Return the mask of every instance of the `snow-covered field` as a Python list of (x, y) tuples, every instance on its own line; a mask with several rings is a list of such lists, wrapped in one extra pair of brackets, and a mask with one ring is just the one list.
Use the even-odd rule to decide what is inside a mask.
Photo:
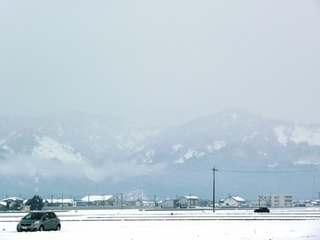
[(270, 214), (253, 214), (252, 211), (248, 212), (244, 211), (219, 211), (214, 214), (209, 211), (156, 211), (120, 210), (97, 210), (95, 211), (83, 210), (79, 211), (57, 212), (62, 224), (62, 229), (59, 233), (54, 231), (48, 232), (36, 232), (20, 233), (16, 232), (16, 225), (19, 220), (26, 213), (4, 213), (0, 214), (0, 240), (12, 239), (17, 240), (27, 239), (38, 240), (75, 239), (79, 240), (108, 239), (108, 238), (115, 239), (128, 240), (173, 239), (177, 240), (184, 239), (213, 239), (244, 240), (295, 239), (309, 239), (320, 240), (320, 211), (296, 212), (278, 212)]

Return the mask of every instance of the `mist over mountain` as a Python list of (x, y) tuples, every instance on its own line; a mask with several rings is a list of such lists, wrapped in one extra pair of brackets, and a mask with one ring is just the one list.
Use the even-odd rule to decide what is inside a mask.
[(320, 125), (300, 125), (287, 121), (266, 119), (236, 108), (230, 108), (212, 115), (199, 118), (184, 124), (163, 128), (148, 128), (118, 117), (93, 115), (78, 112), (52, 117), (0, 117), (0, 170), (1, 178), (0, 189), (2, 195), (19, 195), (29, 197), (34, 193), (34, 178), (38, 173), (39, 179), (40, 195), (47, 197), (53, 195), (59, 197), (62, 193), (66, 196), (80, 197), (89, 194), (118, 194), (123, 193), (129, 198), (146, 198), (153, 199), (154, 195), (162, 198), (193, 194), (203, 198), (212, 199), (212, 168), (216, 167), (216, 194), (218, 199), (229, 195), (239, 195), (249, 200), (254, 200), (259, 193), (292, 193), (295, 199), (316, 198), (320, 189), (319, 165), (320, 161)]

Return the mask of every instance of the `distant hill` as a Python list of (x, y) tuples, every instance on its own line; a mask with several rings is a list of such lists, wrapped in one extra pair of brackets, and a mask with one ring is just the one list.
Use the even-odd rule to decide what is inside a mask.
[(79, 112), (53, 117), (0, 117), (0, 171), (2, 178), (0, 185), (2, 195), (21, 195), (29, 198), (34, 193), (34, 178), (37, 172), (39, 176), (40, 193), (45, 197), (51, 196), (70, 195), (77, 198), (89, 194), (117, 194), (124, 193), (127, 198), (146, 198), (153, 199), (155, 195), (162, 198), (193, 194), (203, 198), (212, 199), (212, 168), (216, 166), (216, 198), (222, 198), (230, 194), (253, 200), (260, 193), (292, 193), (295, 199), (316, 198), (320, 189), (319, 165), (320, 161), (320, 125), (300, 125), (285, 121), (265, 119), (239, 109), (231, 108), (213, 115), (195, 119), (187, 123), (162, 129), (148, 129), (123, 119), (110, 116), (91, 115)]

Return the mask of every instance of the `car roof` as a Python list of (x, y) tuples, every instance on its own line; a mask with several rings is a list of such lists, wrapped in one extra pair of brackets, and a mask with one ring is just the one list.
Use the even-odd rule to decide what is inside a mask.
[(29, 213), (44, 213), (42, 214), (47, 213), (55, 213), (51, 211), (33, 211)]

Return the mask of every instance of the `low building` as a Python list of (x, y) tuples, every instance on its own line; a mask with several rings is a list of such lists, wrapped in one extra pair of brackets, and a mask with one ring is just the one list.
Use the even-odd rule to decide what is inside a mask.
[(0, 211), (4, 211), (7, 210), (7, 203), (5, 202), (0, 201)]
[(117, 202), (117, 198), (112, 195), (88, 195), (84, 197), (81, 200), (82, 205), (114, 205), (115, 202)]
[(239, 207), (244, 204), (245, 204), (246, 201), (242, 198), (238, 196), (230, 196), (228, 197), (223, 200), (222, 201), (221, 206), (224, 207)]
[(269, 207), (289, 207), (293, 206), (293, 196), (290, 194), (262, 194), (258, 196), (260, 200), (266, 202), (266, 206)]
[[(21, 206), (23, 205), (24, 199), (16, 197), (9, 197), (1, 200), (2, 204), (1, 205), (3, 206), (5, 204), (6, 211), (7, 210), (21, 210)], [(4, 207), (2, 207), (0, 207), (2, 208)]]
[(160, 204), (161, 208), (177, 208), (178, 206), (178, 200), (176, 199), (169, 199), (165, 200)]
[(75, 199), (69, 198), (65, 198), (61, 199), (63, 198), (56, 199), (50, 198), (52, 199), (47, 199), (43, 200), (44, 206), (45, 207), (57, 207), (64, 206), (68, 207), (66, 206), (72, 207), (70, 206), (75, 206), (76, 204), (74, 200)]
[(140, 200), (136, 201), (136, 206), (139, 207), (145, 207), (154, 208), (156, 205), (157, 204), (153, 201), (151, 200), (147, 201), (149, 200)]
[(198, 204), (198, 197), (194, 196), (190, 196), (192, 195), (188, 196), (183, 196), (178, 198), (178, 207), (183, 208), (195, 208)]

